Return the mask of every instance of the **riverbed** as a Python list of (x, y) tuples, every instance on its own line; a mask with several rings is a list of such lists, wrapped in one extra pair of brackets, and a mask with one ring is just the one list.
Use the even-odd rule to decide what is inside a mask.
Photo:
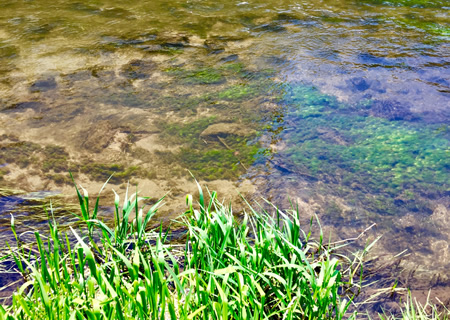
[(149, 203), (167, 194), (166, 203), (157, 218), (166, 222), (183, 212), (185, 194), (197, 192), (192, 175), (211, 190), (217, 190), (221, 198), (234, 204), (237, 212), (243, 209), (241, 194), (251, 202), (266, 199), (281, 207), (298, 205), (304, 213), (305, 226), (316, 214), (334, 239), (352, 238), (376, 222), (368, 237), (383, 236), (373, 251), (386, 259), (402, 257), (402, 266), (439, 292), (450, 285), (449, 139), (450, 99), (449, 45), (450, 27), (448, 2), (438, 0), (230, 1), (128, 1), (94, 0), (84, 1), (19, 1), (3, 0), (0, 4), (0, 206), (3, 242), (13, 236), (8, 231), (11, 213), (16, 214), (19, 227), (44, 230), (46, 217), (41, 204), (52, 202), (60, 204), (59, 216), (64, 224), (74, 217), (61, 204), (73, 201), (74, 188), (69, 172), (94, 196), (108, 178), (113, 175), (102, 197), (105, 220), (113, 200), (112, 189), (124, 194), (128, 184), (150, 198)]

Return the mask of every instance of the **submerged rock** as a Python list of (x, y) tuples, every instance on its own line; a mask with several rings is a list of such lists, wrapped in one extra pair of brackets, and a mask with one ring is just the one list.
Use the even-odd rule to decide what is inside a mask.
[(80, 2), (69, 4), (68, 8), (71, 10), (80, 12), (93, 15), (98, 15), (106, 18), (121, 19), (127, 19), (129, 20), (135, 18), (134, 14), (127, 10), (119, 7), (111, 7), (103, 8), (88, 4)]
[(7, 107), (6, 106), (6, 110), (8, 110), (16, 112), (21, 112), (27, 110), (25, 109), (40, 110), (46, 105), (44, 103), (36, 101), (27, 101), (25, 102), (20, 102)]
[(381, 67), (392, 66), (396, 64), (396, 61), (385, 57), (376, 55), (369, 52), (358, 53), (358, 60), (362, 63), (366, 65), (372, 66), (374, 67), (379, 66)]
[(369, 110), (369, 114), (373, 116), (378, 117), (385, 118), (389, 120), (412, 120), (416, 118), (412, 112), (410, 111), (410, 107), (405, 104), (399, 102), (394, 100), (378, 100), (374, 102)]
[(109, 121), (101, 121), (95, 124), (94, 124), (87, 130), (80, 133), (80, 140), (84, 141), (80, 146), (87, 150), (94, 152), (100, 152), (104, 150), (113, 140), (115, 133), (116, 135), (117, 130), (113, 128), (113, 127)]
[(270, 32), (283, 32), (287, 30), (284, 26), (281, 25), (277, 22), (271, 22), (273, 23), (268, 23), (259, 25), (253, 28), (253, 30), (259, 32), (259, 31)]
[(88, 80), (93, 76), (91, 71), (87, 70), (81, 70), (68, 74), (64, 75), (63, 78), (66, 81), (72, 82), (83, 81)]
[(208, 39), (204, 41), (205, 48), (212, 53), (220, 53), (224, 51), (226, 46), (227, 45), (223, 42), (216, 39)]
[(86, 13), (93, 14), (97, 14), (100, 12), (100, 8), (94, 6), (79, 2), (77, 2), (69, 5), (69, 9), (72, 10), (81, 12)]
[[(13, 58), (17, 56), (19, 51), (17, 47), (10, 45), (6, 45), (0, 42), (0, 59), (7, 58)], [(2, 63), (4, 63), (3, 61)]]
[(136, 59), (137, 60), (133, 60), (127, 64), (122, 67), (120, 74), (126, 78), (135, 80), (136, 79), (142, 79), (149, 78), (150, 76), (156, 68), (158, 66), (152, 61), (148, 61)]
[(379, 80), (370, 80), (363, 77), (355, 77), (348, 80), (346, 81), (348, 85), (353, 92), (364, 92), (370, 89), (377, 92), (382, 93), (384, 93), (386, 90), (382, 88), (381, 83)]
[(218, 124), (213, 124), (207, 127), (199, 136), (204, 139), (210, 138), (225, 137), (231, 135), (246, 136), (251, 134), (255, 132), (241, 124), (233, 123), (216, 123)]
[(220, 59), (220, 61), (225, 62), (230, 62), (237, 61), (239, 58), (240, 57), (236, 54), (233, 54), (229, 55)]
[(30, 91), (34, 93), (35, 92), (45, 92), (56, 88), (57, 87), (57, 83), (54, 77), (46, 77), (48, 78), (43, 78), (36, 81), (32, 83), (30, 87)]
[(317, 132), (320, 138), (321, 139), (328, 142), (339, 145), (346, 146), (349, 144), (346, 140), (338, 131), (331, 128), (321, 127), (316, 129)]
[(354, 78), (353, 78), (348, 81), (355, 91), (365, 91), (370, 88), (370, 85), (367, 80), (361, 77), (356, 77)]
[(132, 20), (130, 19), (135, 19), (135, 16), (129, 11), (125, 9), (116, 7), (111, 7), (113, 8), (103, 8), (98, 11), (98, 14), (106, 18), (125, 19)]
[(183, 48), (189, 46), (189, 37), (187, 34), (183, 33), (178, 33), (172, 32), (174, 33), (163, 33), (159, 34), (156, 38), (156, 43), (161, 45), (162, 47), (175, 48)]

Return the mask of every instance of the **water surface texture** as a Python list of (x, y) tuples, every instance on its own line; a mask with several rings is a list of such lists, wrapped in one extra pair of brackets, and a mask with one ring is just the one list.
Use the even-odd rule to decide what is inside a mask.
[[(109, 189), (124, 190), (127, 182), (138, 183), (142, 193), (157, 198), (170, 191), (163, 218), (168, 219), (183, 211), (183, 196), (196, 190), (188, 170), (228, 200), (236, 201), (239, 197), (235, 189), (250, 198), (263, 196), (283, 207), (296, 201), (305, 214), (305, 221), (315, 214), (340, 237), (353, 237), (373, 223), (378, 223), (372, 234), (384, 235), (376, 250), (392, 256), (407, 249), (406, 265), (430, 277), (438, 277), (434, 284), (449, 284), (450, 250), (449, 245), (450, 223), (449, 200), (450, 139), (449, 1), (400, 0), (258, 1), (66, 1), (23, 1), (1, 0), (0, 5), (0, 183), (4, 190), (21, 189), (1, 192), (0, 211), (5, 229), (9, 222), (10, 212), (17, 213), (31, 192), (49, 191), (74, 194), (68, 170), (93, 194), (114, 171)], [(43, 215), (21, 214), (28, 223), (39, 228)]]

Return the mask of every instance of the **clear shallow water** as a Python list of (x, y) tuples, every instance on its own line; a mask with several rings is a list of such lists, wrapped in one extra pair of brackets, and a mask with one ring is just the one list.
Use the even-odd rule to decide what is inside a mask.
[[(74, 193), (66, 171), (70, 170), (94, 194), (113, 171), (111, 187), (122, 190), (128, 180), (138, 184), (144, 194), (159, 197), (170, 190), (169, 200), (160, 217), (168, 219), (182, 211), (183, 196), (196, 190), (187, 170), (228, 199), (237, 201), (236, 189), (251, 198), (263, 196), (285, 207), (290, 199), (298, 202), (305, 214), (305, 222), (315, 212), (337, 237), (352, 237), (375, 221), (378, 226), (373, 234), (384, 234), (377, 251), (394, 255), (407, 248), (411, 254), (404, 263), (429, 275), (440, 274), (442, 283), (448, 283), (450, 218), (449, 207), (449, 33), (448, 2), (442, 1), (340, 1), (223, 1), (132, 1), (125, 5), (118, 1), (3, 1), (0, 5), (0, 180), (2, 187), (33, 191), (48, 190), (70, 195)], [(3, 206), (4, 224), (9, 223), (10, 206)], [(113, 197), (106, 192), (105, 203)]]

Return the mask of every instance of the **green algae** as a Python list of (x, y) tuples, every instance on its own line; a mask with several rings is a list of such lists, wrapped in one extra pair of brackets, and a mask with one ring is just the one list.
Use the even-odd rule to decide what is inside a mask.
[(162, 131), (161, 137), (165, 139), (170, 139), (177, 143), (181, 143), (186, 144), (192, 146), (199, 145), (201, 141), (200, 135), (208, 126), (216, 122), (216, 117), (208, 117), (206, 118), (202, 118), (184, 123), (157, 123), (157, 127), (158, 125)]
[(10, 59), (16, 57), (18, 54), (18, 48), (12, 45), (6, 44), (1, 41), (0, 42), (0, 59)]
[[(290, 149), (288, 153), (294, 162), (308, 167), (312, 174), (332, 176), (338, 171), (348, 178), (342, 182), (356, 182), (367, 188), (372, 192), (383, 192), (395, 194), (404, 189), (427, 188), (429, 193), (432, 189), (437, 192), (442, 191), (440, 186), (449, 180), (447, 169), (450, 165), (449, 159), (450, 151), (447, 139), (438, 135), (432, 135), (432, 131), (409, 127), (370, 117), (366, 118), (352, 117), (332, 116), (327, 119), (321, 119), (308, 124), (298, 123), (302, 128), (309, 128), (309, 131), (303, 130), (289, 137), (289, 144), (298, 146)], [(325, 140), (322, 134), (315, 133), (313, 128), (331, 126), (349, 141), (354, 141), (348, 145), (341, 145)]]
[(441, 23), (434, 21), (430, 21), (426, 20), (419, 16), (413, 14), (409, 14), (402, 17), (403, 18), (398, 18), (394, 20), (397, 24), (403, 27), (411, 29), (420, 30), (429, 34), (442, 36), (446, 37), (450, 36), (450, 25), (445, 25)]
[[(199, 96), (179, 96), (165, 97), (163, 103), (170, 106), (171, 110), (184, 111), (190, 110), (195, 114), (197, 108), (207, 103), (207, 108), (214, 111), (217, 116), (203, 117), (191, 121), (181, 122), (156, 122), (156, 126), (161, 130), (161, 138), (165, 141), (169, 141), (183, 146), (181, 150), (176, 152), (155, 152), (156, 156), (165, 163), (177, 167), (173, 172), (179, 174), (183, 174), (178, 165), (190, 170), (199, 178), (207, 180), (222, 179), (234, 179), (245, 173), (246, 169), (253, 164), (261, 151), (261, 146), (254, 140), (259, 133), (253, 132), (244, 135), (236, 134), (231, 131), (222, 134), (218, 137), (214, 136), (202, 136), (203, 132), (211, 125), (236, 121), (241, 122), (243, 126), (260, 126), (256, 124), (264, 117), (256, 110), (246, 110), (242, 104), (243, 100), (265, 96), (274, 85), (272, 81), (267, 79), (268, 73), (263, 72), (251, 72), (256, 76), (252, 80), (241, 84), (225, 86), (219, 91), (206, 92)], [(223, 76), (237, 78), (250, 74), (241, 63), (228, 63), (220, 66), (220, 72)], [(165, 71), (174, 74), (181, 71), (178, 69), (170, 69)], [(222, 108), (226, 108), (228, 116), (224, 117)], [(220, 103), (219, 100), (226, 100), (226, 105)], [(173, 159), (180, 159), (176, 165)], [(143, 157), (150, 156), (144, 153)], [(186, 71), (182, 70), (185, 76)]]
[(128, 167), (123, 164), (117, 164), (97, 163), (87, 162), (79, 166), (79, 171), (86, 174), (91, 178), (97, 181), (105, 181), (111, 177), (110, 181), (113, 183), (118, 183), (129, 180), (134, 176), (136, 176), (139, 172), (140, 168), (136, 166), (132, 166)]
[(184, 78), (184, 83), (187, 84), (217, 84), (222, 83), (226, 80), (225, 79), (222, 74), (220, 74), (217, 70), (209, 68), (208, 68), (187, 73)]
[(232, 63), (227, 63), (219, 67), (220, 70), (222, 70), (227, 73), (233, 75), (243, 76), (243, 75), (247, 74), (244, 64), (241, 62), (236, 62)]
[(247, 168), (255, 162), (257, 156), (261, 150), (259, 144), (249, 144), (246, 139), (237, 139), (229, 137), (225, 141), (227, 147), (216, 145), (212, 148), (206, 148), (202, 150), (187, 148), (182, 148), (178, 155), (182, 160), (182, 164), (192, 172), (197, 178), (206, 180), (227, 179), (233, 180), (246, 172)]
[(154, 153), (165, 163), (173, 165), (176, 162), (193, 173), (197, 178), (206, 180), (223, 179), (235, 179), (245, 172), (248, 167), (255, 161), (257, 155), (260, 151), (260, 144), (254, 141), (257, 133), (250, 133), (246, 136), (242, 136), (231, 134), (221, 137), (213, 137), (207, 141), (201, 135), (203, 131), (211, 125), (218, 122), (217, 117), (208, 117), (185, 123), (166, 123), (161, 127), (162, 131), (162, 138), (166, 141), (170, 140), (183, 146), (179, 151), (173, 152), (165, 152), (159, 151)]
[[(129, 180), (133, 177), (138, 177), (151, 179), (156, 177), (155, 172), (136, 166), (129, 166), (119, 163), (100, 163), (88, 161), (80, 162), (71, 161), (69, 155), (63, 146), (51, 145), (41, 146), (31, 142), (15, 140), (3, 134), (2, 139), (9, 141), (0, 146), (0, 164), (15, 164), (22, 168), (27, 168), (32, 167), (41, 170), (41, 176), (53, 181), (57, 184), (72, 184), (71, 180), (67, 174), (70, 171), (83, 173), (87, 175), (92, 179), (96, 181), (106, 181), (113, 173), (113, 177), (109, 180), (113, 183), (119, 183)], [(6, 168), (0, 168), (0, 177), (2, 178), (10, 171)]]
[(394, 203), (394, 199), (390, 198), (391, 197), (377, 196), (370, 196), (372, 197), (367, 197), (364, 202), (365, 209), (373, 213), (376, 213), (382, 216), (393, 216), (398, 215), (399, 211), (398, 210), (398, 206)]
[(53, 178), (56, 177), (58, 181), (57, 183), (70, 183), (69, 179), (61, 177), (68, 172), (71, 167), (69, 156), (64, 147), (53, 145), (41, 146), (35, 143), (26, 141), (21, 141), (14, 137), (2, 135), (0, 140), (9, 141), (0, 146), (0, 164), (7, 163), (15, 164), (21, 168), (33, 167), (42, 170), (44, 176)]
[(20, 168), (24, 168), (32, 164), (34, 164), (37, 160), (37, 155), (41, 150), (41, 146), (35, 143), (24, 141), (14, 141), (0, 146), (0, 163), (13, 163), (17, 164)]
[(237, 84), (239, 85), (234, 85), (229, 87), (224, 90), (219, 92), (217, 95), (218, 99), (223, 100), (232, 100), (237, 101), (254, 97), (256, 96), (261, 92), (257, 86), (249, 84)]
[(169, 111), (174, 111), (179, 112), (180, 115), (192, 115), (196, 114), (198, 107), (202, 105), (202, 104), (211, 100), (208, 94), (204, 94), (199, 96), (183, 95), (177, 95), (173, 94), (175, 95), (163, 96), (155, 99), (151, 104), (152, 108), (157, 107)]
[[(375, 214), (374, 219), (381, 216), (395, 216), (410, 212), (431, 214), (429, 199), (442, 197), (449, 192), (450, 145), (447, 125), (437, 124), (424, 124), (420, 121), (388, 120), (389, 116), (379, 112), (377, 117), (369, 115), (376, 102), (367, 99), (355, 105), (350, 105), (339, 102), (335, 97), (322, 93), (314, 87), (302, 84), (284, 86), (284, 99), (280, 102), (286, 106), (281, 117), (277, 116), (266, 126), (266, 132), (270, 133), (272, 141), (282, 141), (286, 148), (282, 148), (274, 154), (261, 152), (267, 158), (271, 158), (275, 166), (284, 172), (289, 172), (324, 182), (332, 188), (323, 191), (348, 199), (350, 194), (354, 202), (351, 206), (357, 205), (363, 208), (367, 215)], [(344, 214), (339, 206), (328, 203), (327, 219), (337, 222), (347, 220), (358, 214), (350, 212)]]
[[(283, 157), (289, 159), (294, 165), (302, 168), (310, 174), (326, 181), (331, 181), (374, 194), (383, 194), (393, 197), (405, 191), (430, 196), (443, 195), (448, 187), (450, 162), (450, 147), (445, 128), (440, 125), (432, 125), (424, 126), (417, 123), (405, 121), (391, 121), (377, 117), (359, 115), (361, 108), (365, 110), (370, 109), (372, 103), (367, 101), (361, 106), (345, 106), (332, 97), (323, 94), (311, 87), (300, 86), (296, 88), (288, 88), (285, 101), (290, 107), (288, 119), (290, 124), (295, 123), (295, 129), (284, 135), (281, 130), (282, 138), (290, 147), (281, 153)], [(384, 207), (385, 212), (392, 212), (391, 207)]]
[(48, 179), (52, 181), (56, 184), (58, 185), (62, 185), (66, 184), (68, 185), (73, 184), (73, 182), (69, 174), (56, 173), (54, 174), (48, 173), (44, 176)]
[(368, 0), (367, 2), (383, 6), (408, 7), (415, 8), (414, 12), (408, 12), (407, 14), (399, 15), (380, 16), (379, 23), (388, 23), (393, 22), (403, 28), (420, 31), (430, 35), (435, 35), (445, 37), (450, 36), (450, 27), (446, 19), (436, 17), (435, 14), (427, 14), (428, 11), (434, 9), (444, 9), (448, 6), (448, 2), (441, 0), (436, 0), (432, 1), (428, 0)]
[(225, 82), (225, 78), (217, 69), (211, 68), (203, 68), (195, 70), (187, 70), (182, 68), (176, 67), (178, 68), (170, 68), (165, 70), (167, 74), (175, 77), (179, 80), (184, 84), (189, 85), (195, 85), (202, 84), (202, 85), (219, 84)]
[(283, 88), (284, 90), (283, 101), (288, 104), (293, 105), (297, 107), (297, 115), (303, 116), (303, 112), (309, 113), (308, 108), (315, 108), (319, 113), (327, 108), (334, 109), (342, 108), (343, 104), (339, 103), (336, 97), (329, 95), (321, 93), (316, 87), (308, 85), (293, 85), (288, 85)]
[(44, 148), (43, 152), (45, 156), (44, 160), (41, 167), (44, 172), (53, 171), (58, 173), (63, 172), (65, 173), (69, 171), (69, 165), (68, 161), (69, 159), (69, 155), (66, 151), (64, 147), (53, 145), (49, 145)]
[(133, 157), (142, 161), (146, 161), (146, 162), (152, 159), (152, 152), (144, 148), (134, 146), (134, 147), (131, 148), (130, 153)]
[(183, 162), (185, 167), (190, 169), (191, 172), (197, 177), (204, 180), (227, 179), (232, 179), (237, 176), (243, 171), (239, 167), (239, 162), (233, 154), (233, 151), (229, 150), (213, 149), (214, 150), (201, 151), (189, 149), (182, 149), (179, 155), (182, 156)]
[(155, 179), (156, 175), (155, 171), (144, 168), (140, 166), (134, 165), (128, 165), (125, 163), (105, 163), (97, 162), (85, 161), (75, 165), (77, 171), (84, 174), (88, 175), (92, 179), (99, 182), (108, 180), (112, 183), (117, 184), (130, 181), (134, 178)]
[[(352, 165), (360, 172), (387, 180), (382, 182), (370, 180), (372, 185), (368, 190), (386, 190), (393, 194), (407, 181), (401, 172), (410, 170), (409, 176), (418, 175), (425, 188), (437, 178), (422, 168), (443, 168), (438, 158), (443, 159), (448, 156), (441, 144), (424, 157), (416, 157), (406, 151), (395, 152), (396, 148), (410, 149), (422, 147), (412, 142), (422, 137), (413, 135), (409, 141), (400, 142), (393, 129), (388, 127), (389, 122), (382, 122), (381, 127), (386, 127), (383, 134), (372, 129), (367, 117), (359, 117), (358, 111), (337, 101), (335, 97), (321, 94), (319, 90), (309, 86), (295, 86), (286, 90), (282, 100), (285, 104), (294, 107), (287, 118), (294, 119), (295, 126), (288, 122), (273, 125), (269, 130), (274, 134), (282, 134), (284, 124), (289, 129), (295, 127), (296, 133), (283, 136), (294, 144), (304, 144), (304, 151), (312, 153), (306, 157), (296, 156), (294, 163), (303, 165), (307, 161), (308, 173), (330, 177), (335, 170), (342, 173), (342, 182), (349, 185), (355, 182)], [(163, 89), (174, 88), (164, 84), (162, 88), (148, 87), (140, 92), (138, 87), (112, 88), (106, 92), (96, 91), (94, 95), (97, 102), (137, 108), (146, 108), (166, 112), (175, 111), (177, 116), (198, 116), (197, 109), (203, 108), (218, 115), (215, 119), (193, 121), (187, 125), (176, 123), (161, 124), (162, 135), (170, 142), (180, 143), (199, 158), (199, 163), (210, 163), (208, 156), (199, 154), (204, 151), (212, 154), (218, 150), (217, 157), (225, 161), (230, 169), (233, 162), (228, 150), (218, 142), (205, 144), (199, 135), (207, 126), (220, 120), (231, 121), (242, 118), (247, 122), (258, 119), (257, 112), (245, 110), (247, 100), (257, 101), (272, 94), (268, 89), (275, 85), (269, 80), (264, 82), (273, 75), (275, 70), (250, 71), (242, 61), (249, 61), (244, 49), (242, 53), (230, 47), (230, 53), (240, 53), (226, 57), (228, 51), (211, 56), (213, 61), (219, 61), (220, 67), (211, 67), (211, 61), (202, 63), (187, 61), (186, 67), (166, 69), (166, 73), (173, 76), (172, 83), (178, 86), (169, 94)], [(157, 51), (172, 50), (176, 51), (188, 46), (189, 36), (185, 36), (174, 27), (171, 34), (165, 37), (159, 28), (133, 31), (131, 27), (123, 31), (118, 27), (111, 30), (101, 30), (101, 34), (93, 35), (97, 45), (128, 50)], [(13, 149), (11, 159), (22, 167), (35, 163), (43, 166), (43, 170), (51, 176), (67, 169), (68, 156), (63, 149), (59, 155), (42, 147), (33, 150), (29, 144)], [(86, 4), (77, 3), (65, 5), (72, 14), (80, 13), (92, 20), (100, 18), (111, 17), (121, 20), (133, 19), (134, 8), (129, 11), (115, 7), (104, 8), (98, 2)], [(436, 35), (448, 35), (448, 28), (439, 22), (422, 18), (418, 15), (391, 16), (376, 22), (377, 27), (386, 21), (391, 20), (406, 28), (418, 29)], [(27, 28), (28, 32), (37, 36), (56, 36), (62, 27), (58, 19), (46, 21), (40, 19), (33, 23), (25, 21), (19, 28)], [(200, 33), (210, 36), (208, 31), (218, 20), (214, 15), (183, 23), (189, 31), (194, 26), (201, 28)], [(255, 31), (268, 31), (277, 25), (255, 22), (262, 14), (247, 13), (239, 19)], [(443, 1), (405, 0), (375, 1), (380, 4), (410, 6), (441, 6)], [(241, 40), (218, 36), (216, 40), (204, 42), (209, 54), (227, 48), (227, 42)], [(138, 65), (130, 65), (121, 69), (121, 75), (128, 79), (147, 79), (148, 72), (142, 72)], [(6, 40), (4, 46), (0, 45), (0, 57), (14, 58), (22, 47), (7, 46)], [(281, 23), (299, 24), (304, 22), (292, 12), (277, 15)], [(358, 19), (338, 14), (338, 18), (322, 17), (324, 21), (335, 23), (352, 23)], [(179, 85), (202, 85), (200, 97), (183, 87), (178, 95)], [(99, 70), (92, 72), (93, 76), (104, 80), (105, 86), (114, 87)], [(134, 152), (137, 157), (148, 159), (150, 155), (136, 148)], [(99, 52), (93, 44), (84, 54), (93, 55)], [(370, 129), (381, 136), (380, 141), (370, 135)], [(108, 165), (104, 168), (99, 165), (93, 171), (108, 171)], [(375, 153), (368, 152), (370, 144), (375, 145)], [(339, 119), (336, 112), (350, 113)], [(109, 169), (125, 172), (127, 167)], [(365, 189), (365, 182), (360, 179), (360, 187)], [(349, 124), (361, 127), (359, 132)], [(367, 101), (367, 110), (370, 110), (371, 102)], [(320, 150), (313, 151), (317, 142)], [(203, 176), (211, 176), (212, 172), (206, 172)], [(47, 157), (47, 152), (55, 155)], [(363, 145), (365, 138), (368, 145)], [(103, 178), (107, 173), (100, 173)], [(209, 24), (202, 25), (207, 20)], [(250, 107), (255, 109), (255, 103)]]
[(109, 104), (116, 105), (120, 105), (137, 108), (145, 108), (150, 106), (149, 102), (135, 92), (133, 91), (124, 90), (121, 92), (115, 92), (105, 96), (100, 97), (103, 99), (98, 98), (98, 100)]

